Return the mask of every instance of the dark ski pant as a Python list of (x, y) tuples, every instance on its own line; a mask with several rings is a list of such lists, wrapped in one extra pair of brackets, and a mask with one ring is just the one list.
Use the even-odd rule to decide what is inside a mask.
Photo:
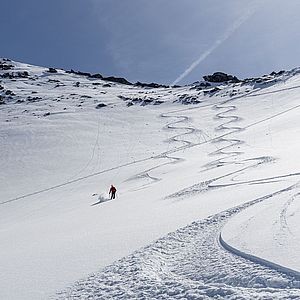
[(115, 192), (111, 192), (111, 198), (109, 199), (115, 199)]

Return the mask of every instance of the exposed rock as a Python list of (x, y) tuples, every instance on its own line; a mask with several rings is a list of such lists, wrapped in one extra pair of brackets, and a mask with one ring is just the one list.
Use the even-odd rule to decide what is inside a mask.
[(2, 74), (1, 76), (0, 74), (0, 77), (5, 78), (13, 79), (14, 78), (27, 78), (29, 75), (30, 74), (26, 71), (22, 72), (15, 72), (11, 73), (7, 72)]
[(7, 63), (9, 61), (4, 60), (2, 61), (0, 61), (0, 70), (10, 70), (14, 68), (15, 67), (11, 64)]
[(110, 77), (103, 77), (101, 74), (97, 73), (92, 75), (92, 74), (87, 72), (75, 71), (72, 69), (69, 71), (65, 71), (68, 73), (76, 74), (77, 75), (86, 76), (90, 78), (98, 79), (102, 79), (102, 80), (114, 82), (122, 84), (131, 85), (133, 84), (124, 78), (120, 77), (108, 76)]
[(94, 108), (98, 109), (102, 108), (107, 106), (107, 105), (103, 103), (100, 103)]
[(0, 95), (0, 105), (6, 104), (5, 103), (4, 97)]
[(129, 97), (121, 95), (119, 95), (118, 98), (120, 98), (122, 100), (127, 102), (127, 106), (131, 106), (133, 105), (140, 104), (141, 106), (145, 106), (151, 104), (155, 105), (159, 105), (163, 103), (164, 102), (158, 99), (159, 98), (154, 98), (147, 96), (143, 97), (145, 98), (139, 97)]
[(10, 90), (6, 90), (5, 93), (6, 94), (4, 95), (15, 96), (15, 93)]
[(27, 99), (28, 102), (38, 102), (43, 99), (40, 97), (34, 97), (28, 96)]
[(114, 82), (127, 85), (132, 85), (132, 83), (128, 81), (124, 78), (111, 76), (109, 77), (102, 78), (104, 79), (102, 80)]
[(16, 75), (17, 73), (16, 77), (25, 78), (29, 76), (29, 73), (26, 71), (22, 72), (17, 72)]
[(104, 84), (103, 87), (111, 87), (111, 85), (109, 84)]
[(167, 88), (170, 86), (154, 83), (145, 83), (137, 82), (133, 85), (135, 85), (139, 87), (143, 87), (156, 88)]
[(240, 82), (240, 80), (235, 76), (229, 75), (225, 73), (221, 72), (216, 72), (212, 75), (203, 76), (204, 80), (210, 82), (219, 83), (231, 81), (229, 82)]
[(12, 78), (14, 77), (8, 72), (4, 73), (1, 75), (0, 73), (0, 77), (5, 78), (13, 79)]
[(157, 100), (152, 104), (155, 105), (159, 105), (163, 103), (164, 103), (164, 101), (158, 100)]
[(86, 76), (90, 77), (91, 75), (91, 74), (87, 72), (75, 71), (72, 69), (70, 71), (66, 71), (66, 73), (70, 73), (82, 76)]
[(91, 75), (91, 74), (87, 72), (83, 72), (79, 71), (75, 73), (82, 76), (86, 76), (90, 77)]
[(279, 76), (284, 74), (285, 72), (286, 71), (282, 70), (278, 72), (273, 71), (273, 72), (269, 74), (272, 76)]
[(179, 102), (186, 105), (189, 104), (197, 104), (202, 102), (199, 99), (198, 101), (198, 97), (193, 95), (184, 94), (179, 96), (178, 100), (173, 101), (175, 102)]
[(48, 79), (48, 82), (53, 83), (60, 83), (60, 81), (56, 79)]
[(204, 96), (205, 95), (209, 94), (211, 96), (220, 91), (221, 91), (221, 89), (217, 87), (215, 87), (215, 88), (203, 91), (204, 92)]
[(119, 95), (118, 98), (124, 101), (130, 101), (133, 99), (130, 97), (126, 97), (122, 95)]
[(57, 70), (54, 68), (50, 67), (47, 72), (52, 73), (57, 73)]
[(149, 105), (149, 104), (153, 103), (154, 100), (152, 99), (144, 99), (141, 104), (143, 106)]
[(89, 76), (90, 78), (103, 79), (103, 76), (101, 74), (97, 73), (98, 74), (94, 74)]
[(103, 79), (103, 76), (101, 74), (97, 73), (96, 74), (92, 74), (88, 72), (75, 71), (72, 69), (69, 71), (65, 71), (68, 73), (74, 74), (82, 76), (85, 76), (90, 78)]
[(206, 82), (202, 82), (198, 85), (201, 87), (205, 87), (203, 88), (207, 87), (210, 87), (212, 85), (210, 83)]
[(203, 82), (203, 81), (201, 82), (197, 81), (199, 82), (194, 82), (192, 88), (191, 86), (190, 90), (197, 90), (199, 91), (211, 86), (212, 85), (208, 82)]
[(143, 103), (144, 99), (140, 98), (133, 98), (132, 97), (131, 102), (135, 104), (139, 104)]

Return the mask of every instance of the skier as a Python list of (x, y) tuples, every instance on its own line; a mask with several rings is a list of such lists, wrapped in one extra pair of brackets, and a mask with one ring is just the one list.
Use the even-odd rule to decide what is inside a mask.
[(110, 199), (115, 199), (116, 189), (112, 184), (109, 191), (109, 195), (111, 195)]

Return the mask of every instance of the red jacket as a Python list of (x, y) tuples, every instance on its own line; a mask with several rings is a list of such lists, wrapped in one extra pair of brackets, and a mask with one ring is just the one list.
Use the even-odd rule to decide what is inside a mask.
[(115, 193), (116, 192), (116, 188), (113, 186), (111, 186), (109, 193)]

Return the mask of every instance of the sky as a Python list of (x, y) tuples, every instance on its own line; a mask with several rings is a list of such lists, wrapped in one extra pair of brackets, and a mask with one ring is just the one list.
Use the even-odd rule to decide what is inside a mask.
[(156, 82), (168, 84), (187, 84), (202, 79), (203, 75), (221, 71), (243, 78), (257, 76), (284, 69), (289, 69), (299, 66), (300, 56), (299, 48), (300, 36), (299, 0), (167, 0), (11, 0), (1, 0), (0, 37), (0, 57), (7, 57), (15, 60), (43, 66), (79, 70), (94, 73), (100, 73), (105, 76), (113, 75), (127, 78), (129, 81)]

